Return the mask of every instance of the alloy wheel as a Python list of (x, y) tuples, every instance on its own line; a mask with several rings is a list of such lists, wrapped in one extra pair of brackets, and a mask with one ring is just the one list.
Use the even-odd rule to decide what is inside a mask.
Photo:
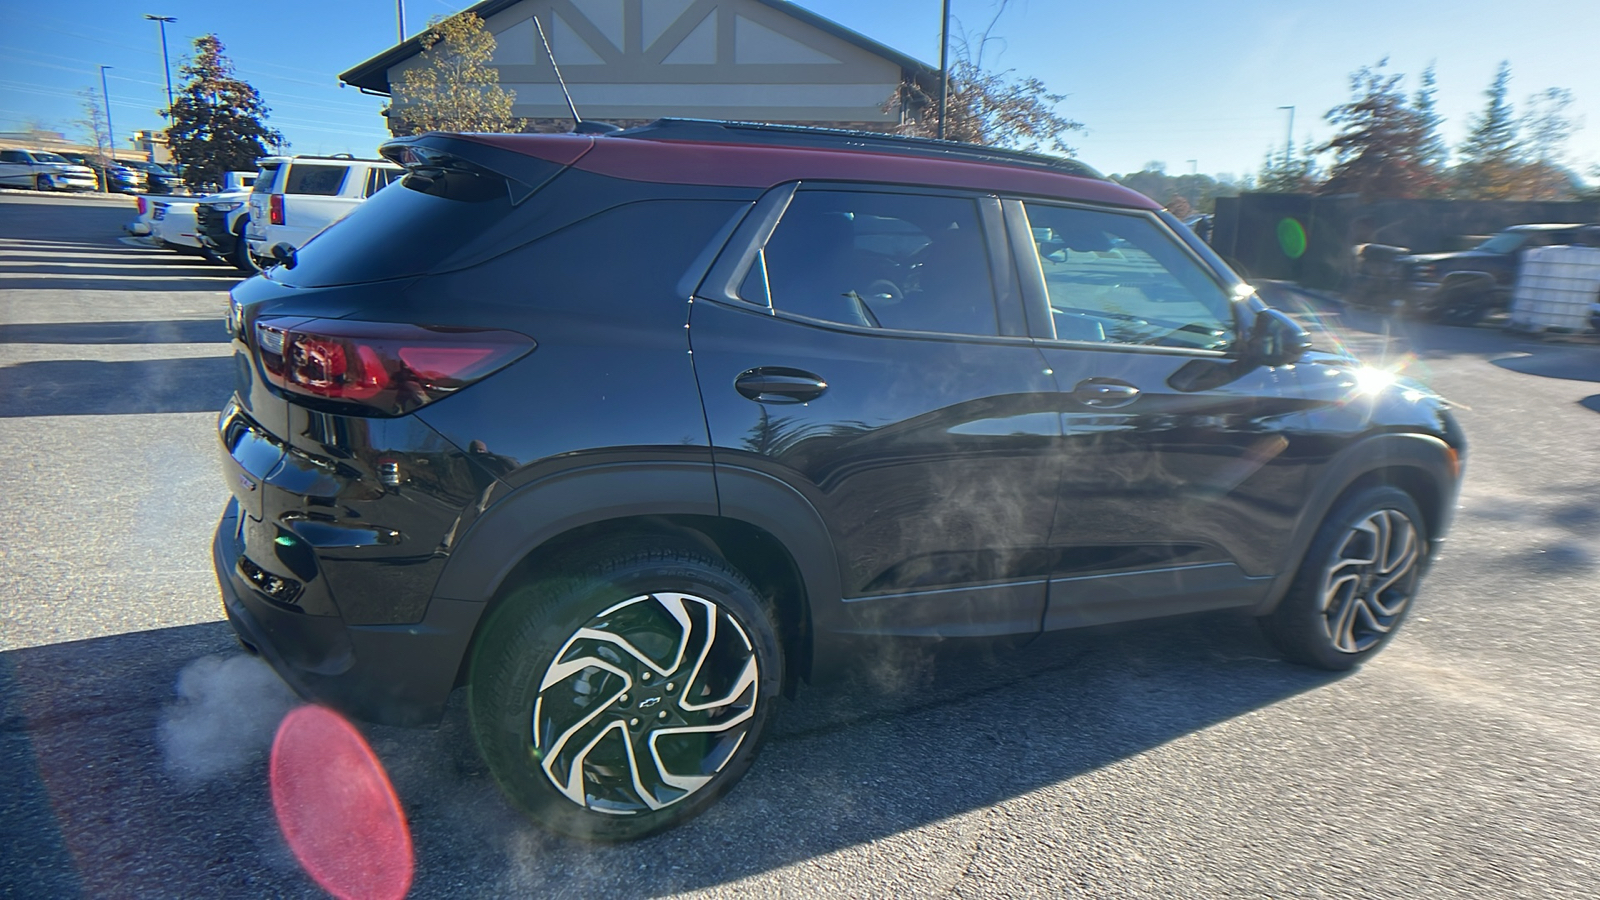
[(1350, 654), (1360, 653), (1383, 639), (1396, 626), (1412, 596), (1417, 566), (1422, 556), (1417, 528), (1405, 514), (1393, 509), (1381, 509), (1360, 520), (1343, 536), (1323, 574), (1320, 613), (1326, 635), (1338, 651)]
[(532, 752), (548, 780), (570, 802), (594, 811), (618, 815), (646, 813), (675, 804), (709, 784), (734, 757), (754, 722), (759, 680), (758, 661), (750, 639), (737, 620), (715, 602), (691, 594), (662, 592), (635, 596), (597, 614), (567, 639), (542, 677), (532, 716)]

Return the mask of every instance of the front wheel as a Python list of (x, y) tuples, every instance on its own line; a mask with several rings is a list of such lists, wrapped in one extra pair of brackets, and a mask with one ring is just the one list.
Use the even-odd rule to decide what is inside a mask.
[(471, 664), (469, 711), (478, 746), (499, 786), (535, 821), (555, 831), (586, 839), (614, 841), (646, 837), (698, 814), (733, 786), (750, 766), (782, 682), (782, 658), (769, 605), (740, 573), (697, 547), (661, 544), (595, 558), (571, 575), (534, 581), (506, 598), (491, 619)]
[(43, 175), (37, 175), (35, 178), (35, 190), (43, 192), (49, 192), (54, 190), (53, 184), (49, 176)]
[(1387, 642), (1406, 616), (1428, 557), (1428, 540), (1423, 519), (1410, 494), (1391, 486), (1375, 486), (1359, 491), (1337, 505), (1321, 526), (1292, 585), (1275, 611), (1259, 620), (1269, 638), (1288, 660), (1323, 669), (1339, 671), (1350, 669), (1378, 651)]

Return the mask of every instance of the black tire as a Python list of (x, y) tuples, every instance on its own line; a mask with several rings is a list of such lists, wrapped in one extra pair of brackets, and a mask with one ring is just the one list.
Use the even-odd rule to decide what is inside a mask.
[(52, 192), (54, 189), (47, 176), (41, 175), (36, 175), (34, 182), (34, 190), (42, 192)]
[(1458, 288), (1446, 292), (1430, 310), (1428, 318), (1436, 323), (1454, 326), (1469, 327), (1475, 325), (1484, 318), (1490, 305), (1488, 297), (1482, 291), (1468, 288)]
[(1428, 564), (1429, 545), (1425, 522), (1412, 496), (1396, 487), (1379, 485), (1362, 489), (1342, 499), (1328, 515), (1316, 535), (1288, 591), (1274, 612), (1257, 620), (1287, 660), (1331, 671), (1349, 670), (1377, 652), (1391, 638), (1411, 608), (1418, 583)]
[[(601, 841), (633, 840), (669, 828), (701, 812), (737, 783), (753, 760), (783, 681), (783, 661), (771, 607), (748, 581), (725, 562), (686, 542), (645, 538), (630, 543), (631, 549), (596, 554), (569, 574), (532, 581), (505, 598), (486, 625), (471, 662), (468, 708), (476, 741), (493, 777), (514, 803), (541, 826), (570, 836)], [(585, 636), (599, 633), (617, 636), (606, 641)]]
[(259, 273), (260, 269), (250, 252), (248, 243), (242, 233), (244, 227), (247, 227), (248, 217), (243, 217), (240, 223), (240, 231), (233, 251), (229, 256), (228, 260), (234, 267), (248, 275)]

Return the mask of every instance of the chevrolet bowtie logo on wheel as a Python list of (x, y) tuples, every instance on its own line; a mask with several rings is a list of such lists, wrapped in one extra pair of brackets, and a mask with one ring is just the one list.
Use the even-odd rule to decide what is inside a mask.
[(661, 699), (660, 697), (651, 697), (640, 702), (640, 709), (649, 708), (659, 703)]

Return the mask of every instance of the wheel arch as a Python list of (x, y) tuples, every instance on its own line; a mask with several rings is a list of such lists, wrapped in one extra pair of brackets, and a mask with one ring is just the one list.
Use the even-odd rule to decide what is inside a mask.
[[(771, 598), (780, 618), (776, 625), (786, 654), (787, 690), (799, 679), (811, 677), (815, 647), (814, 597), (837, 596), (838, 575), (830, 540), (818, 514), (802, 496), (775, 479), (714, 471), (709, 464), (680, 463), (643, 466), (597, 466), (557, 475), (520, 488), (488, 509), (460, 541), (435, 587), (434, 597), (478, 602), (483, 605), (457, 670), (457, 685), (467, 677), (473, 650), (497, 607), (516, 585), (542, 571), (558, 571), (602, 543), (659, 537), (694, 544), (725, 559)], [(718, 487), (723, 488), (724, 502), (718, 503)]]
[(1323, 520), (1345, 498), (1372, 485), (1391, 485), (1407, 492), (1421, 509), (1430, 545), (1436, 548), (1449, 528), (1459, 485), (1460, 452), (1441, 439), (1430, 435), (1390, 433), (1373, 436), (1344, 450), (1327, 468), (1296, 524), (1287, 553), (1263, 601), (1251, 611), (1256, 615), (1270, 614), (1286, 594)]

